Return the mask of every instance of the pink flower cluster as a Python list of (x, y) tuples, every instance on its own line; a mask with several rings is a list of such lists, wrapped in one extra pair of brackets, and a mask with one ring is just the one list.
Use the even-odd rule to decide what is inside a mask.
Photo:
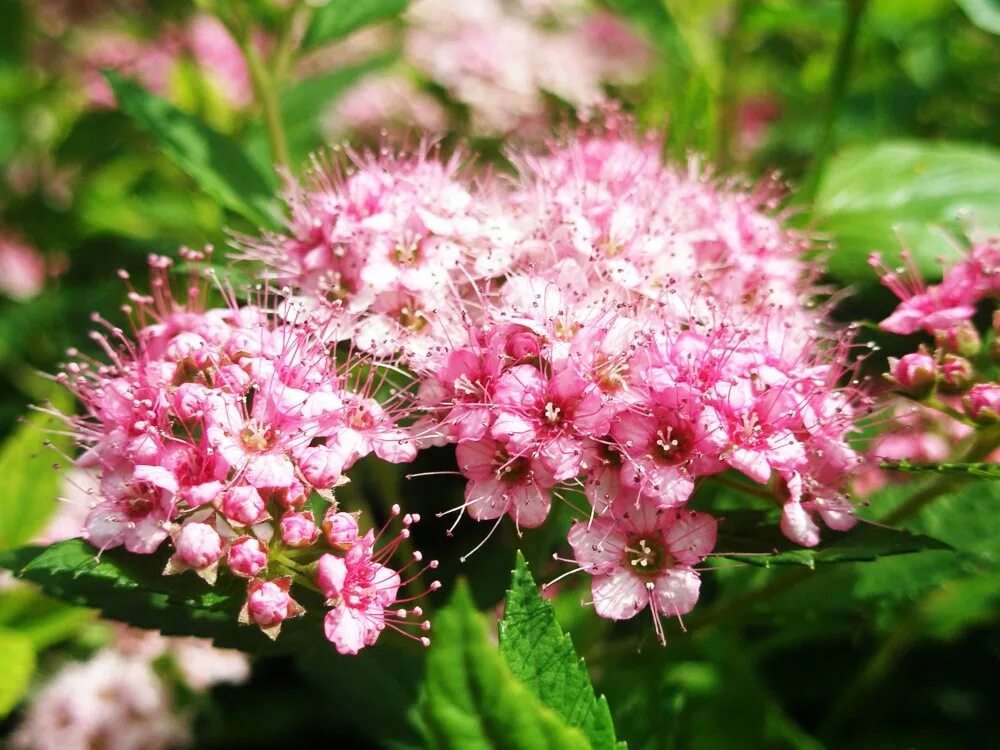
[[(327, 635), (340, 651), (352, 653), (374, 642), (386, 625), (398, 628), (420, 612), (420, 607), (384, 612), (396, 602), (400, 576), (383, 565), (419, 517), (403, 515), (401, 532), (377, 549), (374, 535), (359, 528), (357, 517), (339, 510), (332, 494), (356, 460), (372, 453), (387, 461), (402, 462), (413, 459), (417, 446), (396, 423), (392, 409), (377, 402), (369, 392), (378, 383), (357, 376), (364, 363), (353, 361), (338, 366), (319, 333), (289, 310), (280, 318), (258, 305), (204, 309), (205, 292), (193, 279), (182, 305), (175, 300), (169, 286), (167, 258), (153, 257), (152, 294), (131, 293), (128, 310), (136, 328), (134, 338), (105, 323), (106, 331), (93, 334), (111, 363), (80, 360), (68, 365), (59, 378), (76, 393), (86, 412), (74, 422), (85, 451), (76, 464), (97, 474), (99, 498), (85, 520), (84, 537), (102, 550), (123, 545), (130, 553), (151, 554), (168, 540), (172, 551), (165, 574), (191, 570), (213, 584), (220, 568), (247, 581), (247, 599), (240, 618), (275, 638), (283, 622), (304, 612), (293, 596), (292, 583), (321, 588), (328, 600)], [(345, 566), (351, 586), (335, 585), (324, 571), (332, 559)], [(317, 497), (326, 514), (319, 521), (314, 515)], [(187, 261), (200, 262), (202, 254), (185, 251)]]
[(594, 577), (595, 607), (606, 617), (629, 618), (648, 603), (655, 615), (683, 615), (697, 600), (698, 577), (692, 566), (709, 554), (715, 539), (715, 519), (687, 508), (700, 479), (736, 471), (783, 506), (781, 528), (794, 542), (817, 545), (820, 521), (844, 531), (856, 522), (844, 488), (859, 459), (847, 441), (860, 395), (848, 380), (848, 340), (828, 330), (821, 312), (810, 308), (812, 270), (804, 258), (807, 243), (773, 217), (774, 191), (719, 183), (702, 174), (695, 162), (682, 169), (660, 163), (661, 142), (635, 133), (627, 121), (611, 112), (604, 128), (586, 130), (535, 155), (512, 154), (519, 173), (509, 180), (464, 181), (454, 163), (425, 148), (410, 156), (356, 156), (347, 171), (322, 170), (288, 192), (293, 218), (285, 234), (245, 244), (245, 256), (266, 260), (282, 283), (295, 285), (324, 321), (337, 317), (336, 338), (395, 359), (420, 382), (415, 404), (423, 414), (410, 431), (422, 443), (455, 443), (459, 470), (469, 480), (462, 510), (480, 521), (511, 517), (519, 529), (540, 526), (560, 489), (581, 489), (592, 506), (591, 519), (569, 535), (578, 563)]

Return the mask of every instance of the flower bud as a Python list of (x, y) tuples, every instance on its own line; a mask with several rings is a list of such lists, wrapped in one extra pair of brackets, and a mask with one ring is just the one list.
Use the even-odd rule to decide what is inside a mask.
[(315, 487), (326, 488), (335, 486), (340, 479), (344, 466), (344, 461), (341, 452), (333, 450), (327, 446), (314, 446), (305, 449), (298, 463), (301, 471), (306, 480)]
[(221, 510), (227, 519), (237, 526), (247, 526), (258, 523), (266, 518), (266, 507), (263, 499), (255, 488), (246, 486), (238, 486), (228, 490), (223, 498)]
[(204, 523), (188, 523), (182, 527), (175, 537), (176, 558), (186, 566), (199, 570), (206, 568), (215, 563), (222, 555), (222, 544), (220, 536), (212, 526)]
[(954, 392), (961, 392), (969, 388), (974, 376), (974, 370), (972, 364), (965, 358), (952, 354), (947, 354), (942, 360), (939, 368), (942, 388)]
[(347, 565), (343, 559), (330, 554), (324, 554), (318, 561), (316, 572), (316, 582), (320, 589), (327, 598), (334, 598), (340, 595), (345, 583), (347, 574)]
[(280, 533), (282, 542), (291, 547), (305, 547), (311, 545), (317, 538), (320, 532), (316, 525), (311, 511), (304, 511), (300, 512), (288, 511), (280, 518)]
[(269, 581), (255, 580), (249, 584), (246, 606), (246, 616), (249, 621), (264, 629), (274, 628), (290, 617), (295, 616), (295, 611), (298, 607), (288, 593), (291, 581), (288, 577)]
[(331, 508), (326, 514), (322, 523), (322, 528), (327, 540), (332, 547), (344, 547), (352, 545), (357, 539), (359, 535), (359, 528), (357, 514), (352, 513), (338, 512)]
[(900, 359), (890, 358), (889, 362), (891, 370), (890, 379), (896, 383), (903, 392), (915, 398), (923, 398), (931, 393), (938, 379), (937, 364), (932, 356), (924, 351), (919, 351), (906, 355)]
[(253, 578), (267, 566), (268, 556), (266, 547), (260, 540), (247, 536), (236, 539), (230, 546), (227, 556), (227, 563), (230, 570), (237, 576), (248, 578)]
[(981, 349), (982, 343), (980, 335), (970, 321), (963, 321), (947, 329), (940, 330), (935, 332), (935, 345), (946, 352), (957, 354), (963, 357), (975, 357)]
[(992, 383), (981, 383), (972, 387), (963, 399), (963, 403), (966, 413), (971, 419), (980, 424), (991, 424), (1000, 421), (1000, 386)]

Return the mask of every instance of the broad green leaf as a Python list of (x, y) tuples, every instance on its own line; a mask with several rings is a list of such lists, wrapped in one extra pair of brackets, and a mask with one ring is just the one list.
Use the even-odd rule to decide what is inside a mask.
[(981, 29), (996, 34), (1000, 34), (1000, 0), (956, 0), (957, 4), (961, 7), (972, 23)]
[(845, 283), (874, 282), (876, 277), (865, 261), (872, 251), (880, 251), (889, 265), (897, 264), (901, 248), (909, 250), (920, 271), (930, 279), (940, 274), (937, 258), (956, 258), (956, 248), (964, 244), (961, 218), (984, 233), (1000, 230), (1000, 154), (995, 149), (959, 143), (907, 141), (894, 141), (845, 151), (832, 159), (822, 177), (814, 205), (818, 228), (832, 237), (836, 248), (829, 258), (828, 271), (838, 280)]
[(0, 680), (0, 718), (6, 716), (20, 701), (26, 692), (35, 669), (35, 651), (30, 640), (17, 632), (0, 629), (0, 662), (3, 666), (3, 676)]
[(359, 29), (372, 24), (388, 20), (401, 14), (407, 8), (408, 0), (327, 0), (316, 12), (302, 42), (303, 48), (312, 48), (335, 41)]
[(213, 588), (193, 574), (162, 576), (165, 555), (135, 555), (119, 549), (104, 551), (98, 559), (96, 550), (85, 541), (73, 539), (47, 547), (25, 547), (0, 555), (0, 566), (10, 569), (20, 577), (40, 585), (46, 593), (70, 603), (99, 609), (106, 617), (140, 627), (157, 629), (168, 635), (190, 635), (213, 638), (217, 645), (257, 652), (288, 650), (297, 644), (318, 642), (322, 639), (321, 602), (309, 600), (301, 602), (312, 610), (307, 616), (288, 621), (283, 628), (281, 639), (275, 645), (255, 627), (238, 625), (237, 618), (245, 596), (245, 583), (223, 575)]
[(930, 550), (949, 549), (949, 545), (932, 537), (877, 525), (863, 521), (850, 531), (842, 532), (826, 530), (819, 546), (811, 549), (797, 546), (781, 534), (776, 520), (770, 512), (748, 511), (728, 511), (719, 523), (719, 537), (716, 547), (717, 556), (765, 567), (777, 565), (800, 565), (812, 568), (819, 564), (869, 561), (884, 557)]
[(586, 737), (537, 699), (528, 688), (515, 678), (497, 650), (487, 639), (484, 618), (476, 611), (466, 583), (462, 582), (457, 587), (448, 606), (435, 614), (435, 640), (428, 655), (426, 684), (420, 705), (420, 716), (430, 746), (443, 749), (470, 750), (532, 750), (539, 748), (575, 750), (591, 747)]
[(273, 226), (275, 221), (272, 209), (275, 181), (272, 175), (260, 171), (232, 140), (164, 100), (149, 93), (136, 84), (107, 70), (105, 76), (111, 85), (121, 109), (144, 131), (154, 138), (167, 156), (208, 194), (230, 209), (240, 214), (255, 224)]
[[(36, 411), (30, 414), (10, 435), (0, 448), (0, 474), (4, 479), (3, 495), (0, 499), (0, 550), (10, 549), (27, 543), (42, 531), (58, 504), (58, 498), (63, 476), (53, 465), (60, 460), (55, 448), (66, 451), (69, 438), (54, 434), (52, 430), (65, 429), (65, 424), (49, 414)], [(67, 396), (59, 391), (60, 406), (66, 407)], [(45, 445), (47, 440), (53, 447)]]
[(594, 749), (617, 747), (615, 733), (606, 699), (596, 697), (584, 661), (576, 654), (570, 637), (562, 631), (550, 602), (543, 599), (522, 555), (518, 553), (510, 590), (507, 594), (504, 615), (499, 626), (500, 650), (514, 676), (527, 686), (536, 697), (557, 713), (570, 725), (578, 728), (586, 735)]

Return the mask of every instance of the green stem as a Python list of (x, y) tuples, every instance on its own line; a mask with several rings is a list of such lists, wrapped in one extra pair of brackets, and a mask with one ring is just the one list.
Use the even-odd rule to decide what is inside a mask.
[(814, 154), (811, 175), (805, 187), (805, 195), (812, 196), (815, 192), (833, 145), (836, 125), (842, 104), (847, 90), (860, 26), (868, 0), (846, 0), (844, 21), (839, 41), (831, 77), (824, 117)]
[(312, 19), (316, 9), (314, 5), (308, 2), (300, 1), (290, 14), (275, 47), (272, 66), (274, 80), (279, 84), (283, 82), (289, 74), (293, 55)]
[(289, 153), (274, 79), (267, 69), (261, 57), (254, 47), (251, 41), (244, 39), (241, 44), (247, 62), (255, 93), (263, 112), (268, 139), (273, 159), (276, 165), (287, 169), (290, 163)]

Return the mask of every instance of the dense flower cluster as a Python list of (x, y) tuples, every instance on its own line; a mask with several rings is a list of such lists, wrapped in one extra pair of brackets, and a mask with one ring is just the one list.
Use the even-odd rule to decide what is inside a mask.
[[(455, 163), (425, 148), (409, 156), (355, 156), (348, 171), (320, 170), (288, 193), (293, 216), (287, 233), (246, 244), (245, 255), (267, 261), (281, 282), (294, 285), (325, 320), (346, 310), (348, 323), (332, 334), (358, 348), (396, 357), (420, 382), (415, 404), (424, 414), (411, 429), (419, 443), (456, 443), (459, 470), (469, 480), (462, 510), (482, 521), (510, 516), (520, 529), (542, 525), (558, 488), (582, 488), (592, 507), (591, 520), (570, 535), (577, 560), (594, 578), (595, 605), (602, 615), (627, 618), (649, 602), (655, 614), (684, 615), (696, 602), (698, 578), (692, 567), (711, 551), (715, 520), (686, 510), (698, 480), (733, 469), (772, 494), (783, 506), (781, 528), (793, 541), (810, 546), (819, 542), (818, 520), (843, 531), (856, 522), (844, 489), (858, 458), (847, 441), (859, 398), (849, 381), (847, 338), (834, 336), (808, 301), (814, 295), (804, 239), (785, 230), (772, 214), (773, 190), (717, 184), (697, 168), (663, 166), (659, 141), (636, 134), (626, 120), (611, 113), (604, 129), (580, 133), (538, 155), (512, 155), (519, 177), (503, 182), (462, 180)], [(610, 557), (584, 552), (583, 546), (605, 549), (604, 538), (629, 576), (609, 573)], [(634, 597), (633, 577), (673, 593)], [(673, 571), (672, 584), (655, 582)]]
[[(220, 568), (247, 580), (247, 599), (240, 618), (275, 638), (285, 620), (304, 613), (291, 588), (297, 580), (321, 589), (329, 601), (326, 632), (339, 651), (352, 653), (374, 642), (386, 624), (397, 628), (420, 609), (386, 611), (397, 599), (399, 575), (383, 565), (419, 517), (405, 514), (399, 534), (376, 550), (375, 536), (360, 529), (356, 517), (339, 510), (331, 492), (346, 480), (345, 471), (370, 452), (393, 463), (412, 460), (417, 447), (396, 424), (391, 408), (378, 403), (368, 391), (374, 381), (356, 377), (360, 362), (337, 365), (317, 331), (296, 321), (291, 309), (281, 319), (258, 304), (203, 310), (205, 292), (193, 282), (182, 305), (171, 294), (167, 273), (171, 262), (154, 256), (152, 295), (130, 294), (130, 313), (137, 327), (133, 341), (117, 328), (93, 334), (111, 362), (74, 361), (59, 378), (76, 393), (86, 413), (74, 422), (86, 451), (76, 464), (98, 475), (98, 499), (85, 520), (84, 537), (101, 550), (121, 546), (136, 554), (152, 554), (168, 539), (172, 551), (165, 574), (193, 571), (213, 584)], [(346, 568), (348, 583), (325, 572), (330, 557)], [(316, 519), (311, 501), (318, 492), (326, 509), (324, 518)], [(201, 261), (201, 253), (186, 252), (188, 261)]]

